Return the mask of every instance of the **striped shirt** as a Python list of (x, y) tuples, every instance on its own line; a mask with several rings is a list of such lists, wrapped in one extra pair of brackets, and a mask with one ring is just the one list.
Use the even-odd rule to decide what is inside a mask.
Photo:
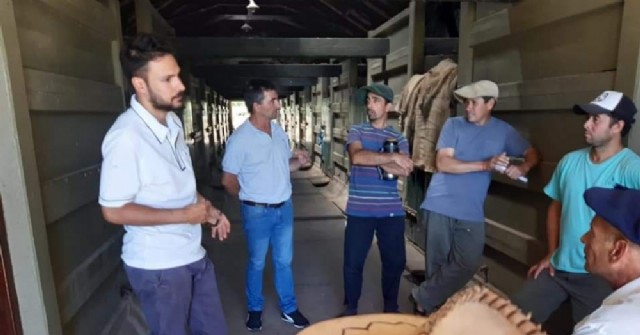
[[(405, 216), (404, 211), (397, 187), (397, 180), (389, 181), (381, 179), (377, 166), (352, 165), (350, 173), (349, 196), (346, 209), (346, 214), (351, 216), (366, 217), (382, 217)], [(380, 152), (386, 139), (395, 139), (398, 143), (400, 152), (408, 154), (408, 142), (404, 136), (390, 126), (383, 129), (374, 128), (369, 122), (352, 126), (348, 133), (347, 146), (355, 142), (361, 142), (363, 149), (376, 152)]]

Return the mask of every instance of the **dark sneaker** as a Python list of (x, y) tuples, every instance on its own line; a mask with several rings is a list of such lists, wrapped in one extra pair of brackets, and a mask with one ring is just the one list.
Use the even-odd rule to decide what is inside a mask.
[(341, 313), (337, 315), (337, 318), (352, 316), (358, 315), (357, 314), (357, 310), (353, 309), (345, 308)]
[(294, 310), (296, 311), (286, 314), (288, 313), (281, 313), (281, 319), (286, 322), (290, 323), (294, 325), (294, 327), (301, 329), (307, 327), (310, 323), (306, 317), (298, 310)]
[(247, 317), (246, 326), (248, 330), (253, 332), (256, 331), (261, 331), (262, 329), (262, 324), (261, 317), (262, 311), (249, 311)]

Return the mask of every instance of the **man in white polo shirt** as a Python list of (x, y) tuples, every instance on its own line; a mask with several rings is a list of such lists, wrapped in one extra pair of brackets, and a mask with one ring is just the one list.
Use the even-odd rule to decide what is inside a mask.
[(126, 44), (121, 55), (122, 66), (135, 92), (131, 99), (130, 108), (120, 115), (105, 137), (102, 147), (102, 161), (99, 201), (105, 220), (125, 227), (122, 256), (126, 273), (135, 293), (139, 299), (151, 334), (182, 335), (192, 334), (225, 335), (227, 330), (219, 295), (213, 266), (201, 244), (201, 223), (212, 223), (212, 235), (223, 240), (230, 231), (230, 224), (226, 217), (197, 192), (194, 174), (181, 122), (173, 110), (183, 108), (182, 98), (185, 88), (179, 77), (180, 68), (166, 42), (150, 34), (140, 34)]
[(249, 119), (236, 129), (228, 141), (223, 161), (223, 174), (222, 183), (229, 194), (240, 198), (244, 230), (246, 234), (249, 252), (249, 257), (246, 273), (246, 289), (248, 308), (246, 326), (249, 331), (258, 331), (262, 329), (261, 315), (263, 307), (262, 284), (265, 259), (269, 246), (271, 245), (275, 276), (274, 281), (279, 298), (281, 314), (281, 319), (299, 328), (305, 327), (310, 323), (299, 310), (295, 298), (293, 277), (291, 265), (293, 253), (293, 207), (291, 199), (292, 189), (289, 172), (296, 170), (310, 162), (308, 154), (302, 151), (290, 151), (287, 135), (277, 123), (271, 121), (277, 118), (280, 105), (275, 86), (271, 82), (263, 80), (251, 80), (244, 95), (245, 103), (250, 113)]
[(640, 333), (640, 205), (640, 191), (618, 187), (614, 189), (595, 187), (587, 190), (584, 194), (584, 199), (589, 208), (594, 211), (595, 215), (591, 222), (590, 230), (582, 236), (581, 241), (585, 244), (584, 251), (586, 262), (586, 270), (602, 277), (616, 290), (605, 298), (601, 306), (577, 324), (574, 330), (574, 335), (609, 335), (636, 334)]

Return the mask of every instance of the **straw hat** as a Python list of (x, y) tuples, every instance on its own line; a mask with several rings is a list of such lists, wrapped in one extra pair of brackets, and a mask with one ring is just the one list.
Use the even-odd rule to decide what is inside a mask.
[(486, 287), (478, 286), (472, 286), (457, 293), (446, 302), (442, 307), (427, 318), (412, 315), (398, 314), (372, 314), (334, 319), (318, 323), (302, 331), (299, 335), (472, 335), (542, 335), (547, 333), (542, 331), (540, 326), (530, 321), (530, 315), (525, 315), (515, 306), (508, 301)]

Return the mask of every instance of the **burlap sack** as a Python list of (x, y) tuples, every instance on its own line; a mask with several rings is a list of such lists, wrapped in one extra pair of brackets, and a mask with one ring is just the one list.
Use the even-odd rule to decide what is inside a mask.
[(457, 65), (451, 59), (446, 59), (422, 75), (414, 75), (405, 86), (402, 92), (398, 110), (402, 119), (401, 123), (403, 132), (411, 144), (412, 158), (416, 166), (430, 172), (435, 172), (435, 147), (442, 127), (447, 118), (452, 114), (451, 103), (457, 80)]

